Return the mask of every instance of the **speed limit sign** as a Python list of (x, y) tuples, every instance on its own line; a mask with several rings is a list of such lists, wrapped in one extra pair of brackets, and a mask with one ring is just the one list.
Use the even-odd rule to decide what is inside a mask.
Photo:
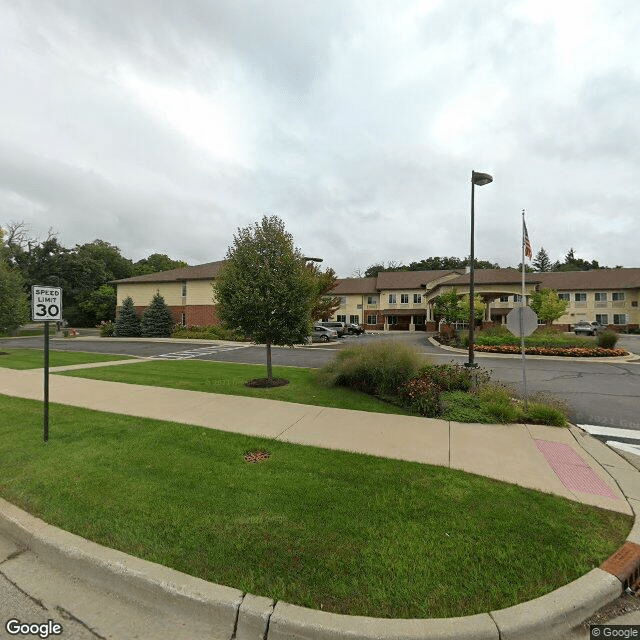
[(50, 287), (35, 284), (32, 288), (32, 321), (58, 321), (62, 320), (62, 288)]

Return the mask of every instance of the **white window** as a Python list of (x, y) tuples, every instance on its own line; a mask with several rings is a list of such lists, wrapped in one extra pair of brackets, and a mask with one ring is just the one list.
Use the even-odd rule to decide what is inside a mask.
[(596, 314), (595, 319), (596, 317), (596, 322), (597, 322), (605, 326), (608, 325), (608, 314)]
[(340, 296), (340, 306), (346, 306), (347, 302), (347, 297), (345, 296)]
[(414, 292), (413, 296), (413, 300), (414, 304), (418, 304), (422, 303), (422, 294), (415, 294)]
[(186, 281), (182, 283), (182, 288), (181, 293), (182, 297), (186, 297), (187, 295), (187, 283)]
[(367, 324), (370, 325), (376, 325), (377, 323), (377, 315), (368, 315), (367, 318)]
[(623, 292), (613, 292), (612, 295), (612, 300), (615, 301), (624, 301), (625, 299), (625, 293)]
[(388, 324), (390, 325), (394, 325), (398, 324), (398, 316), (393, 315), (389, 315), (391, 316), (388, 316)]
[(567, 302), (570, 301), (570, 294), (568, 293), (562, 292), (557, 294), (559, 299), (567, 301)]
[(605, 292), (595, 292), (595, 301), (598, 302), (606, 302), (607, 300), (607, 293)]
[(574, 301), (577, 302), (586, 302), (586, 293), (582, 292), (578, 292), (574, 294)]
[(514, 298), (514, 302), (522, 302), (522, 295), (520, 294), (515, 294), (513, 298)]
[(501, 297), (500, 295), (499, 301), (503, 303), (509, 302), (509, 296), (507, 295), (502, 295)]
[(182, 326), (186, 326), (186, 314), (183, 312), (181, 315), (181, 324)]
[(616, 325), (626, 325), (627, 321), (626, 314), (613, 314), (613, 324)]
[(368, 296), (367, 299), (367, 304), (369, 305), (373, 305), (378, 303), (378, 300), (377, 296)]
[(359, 324), (359, 315), (350, 315), (349, 320), (350, 323), (355, 324)]
[(336, 317), (337, 322), (345, 322), (346, 324), (346, 315), (342, 315), (338, 314)]
[(408, 304), (409, 302), (409, 294), (401, 294), (401, 304)]
[(414, 321), (415, 325), (418, 326), (424, 326), (425, 322), (425, 317), (423, 316), (415, 316)]
[(389, 300), (389, 304), (396, 304), (396, 295), (394, 292), (393, 294), (389, 294), (388, 298)]

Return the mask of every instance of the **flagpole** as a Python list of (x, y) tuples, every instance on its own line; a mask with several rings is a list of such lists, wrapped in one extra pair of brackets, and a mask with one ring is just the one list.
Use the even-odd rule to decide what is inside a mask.
[(527, 393), (525, 357), (525, 345), (523, 321), (524, 309), (526, 305), (525, 284), (525, 238), (526, 234), (525, 217), (525, 211), (523, 208), (522, 213), (522, 259), (521, 263), (522, 267), (522, 309), (519, 317), (520, 323), (521, 350), (523, 385), (523, 389), (525, 412), (528, 408)]

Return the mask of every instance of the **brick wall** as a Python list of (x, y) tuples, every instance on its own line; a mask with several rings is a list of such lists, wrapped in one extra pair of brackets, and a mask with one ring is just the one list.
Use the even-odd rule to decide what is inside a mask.
[[(188, 305), (184, 306), (168, 306), (171, 313), (174, 324), (181, 324), (182, 320), (182, 314), (186, 314), (186, 325), (191, 326), (200, 326), (217, 324), (218, 322), (214, 305)], [(136, 314), (141, 318), (147, 306), (135, 306)], [(116, 317), (119, 315), (121, 307), (116, 308)]]

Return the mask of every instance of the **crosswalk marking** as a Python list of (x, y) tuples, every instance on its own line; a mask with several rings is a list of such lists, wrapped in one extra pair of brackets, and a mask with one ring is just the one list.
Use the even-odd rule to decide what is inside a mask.
[(246, 348), (247, 344), (240, 346), (213, 346), (184, 350), (185, 351), (174, 352), (156, 355), (150, 357), (154, 359), (181, 360), (191, 359), (222, 352)]
[[(592, 435), (601, 439), (606, 438), (605, 443), (609, 446), (640, 456), (640, 431), (636, 429), (624, 429), (594, 425), (578, 424), (578, 426)], [(639, 444), (634, 444), (627, 442), (628, 440), (637, 441)], [(619, 439), (624, 440), (622, 443)]]

